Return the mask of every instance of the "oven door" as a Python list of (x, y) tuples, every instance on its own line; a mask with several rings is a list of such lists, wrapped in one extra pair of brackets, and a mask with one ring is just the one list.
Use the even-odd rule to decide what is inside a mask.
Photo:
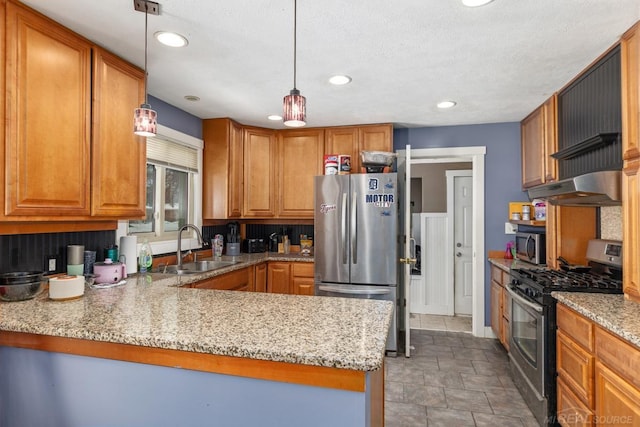
[(545, 321), (543, 306), (539, 304), (526, 299), (507, 286), (508, 291), (511, 297), (511, 312), (510, 327), (511, 331), (510, 344), (510, 358), (540, 399), (544, 396), (544, 385), (545, 364), (544, 357), (545, 329), (544, 325)]

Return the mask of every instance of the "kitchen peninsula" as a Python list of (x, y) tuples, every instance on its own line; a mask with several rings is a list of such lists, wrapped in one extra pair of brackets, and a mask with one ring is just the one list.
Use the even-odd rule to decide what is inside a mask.
[(3, 368), (0, 377), (0, 424), (8, 426), (46, 425), (51, 426), (118, 425), (156, 426), (161, 425), (180, 425), (375, 426), (383, 424), (384, 353), (386, 337), (392, 314), (392, 304), (383, 301), (196, 289), (177, 286), (184, 278), (180, 276), (155, 273), (128, 278), (126, 285), (105, 289), (87, 289), (83, 298), (67, 301), (50, 301), (45, 291), (33, 300), (0, 304), (0, 358)]

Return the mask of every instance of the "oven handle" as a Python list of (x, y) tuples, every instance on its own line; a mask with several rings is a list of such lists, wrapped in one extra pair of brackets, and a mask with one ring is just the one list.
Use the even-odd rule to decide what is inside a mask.
[(534, 310), (539, 313), (543, 313), (543, 309), (542, 306), (533, 303), (525, 299), (516, 293), (508, 286), (506, 286), (506, 290), (511, 296), (513, 298), (519, 303), (528, 307)]

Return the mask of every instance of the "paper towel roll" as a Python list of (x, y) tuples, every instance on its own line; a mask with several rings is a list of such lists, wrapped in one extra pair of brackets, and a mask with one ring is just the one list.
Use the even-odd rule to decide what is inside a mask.
[(137, 236), (120, 236), (120, 254), (125, 256), (126, 271), (128, 276), (137, 273)]

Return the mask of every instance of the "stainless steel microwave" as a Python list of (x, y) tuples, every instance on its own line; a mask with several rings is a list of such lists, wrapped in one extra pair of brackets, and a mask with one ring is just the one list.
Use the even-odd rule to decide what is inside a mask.
[(546, 264), (546, 235), (543, 233), (537, 233), (517, 232), (515, 238), (516, 258), (533, 264)]

